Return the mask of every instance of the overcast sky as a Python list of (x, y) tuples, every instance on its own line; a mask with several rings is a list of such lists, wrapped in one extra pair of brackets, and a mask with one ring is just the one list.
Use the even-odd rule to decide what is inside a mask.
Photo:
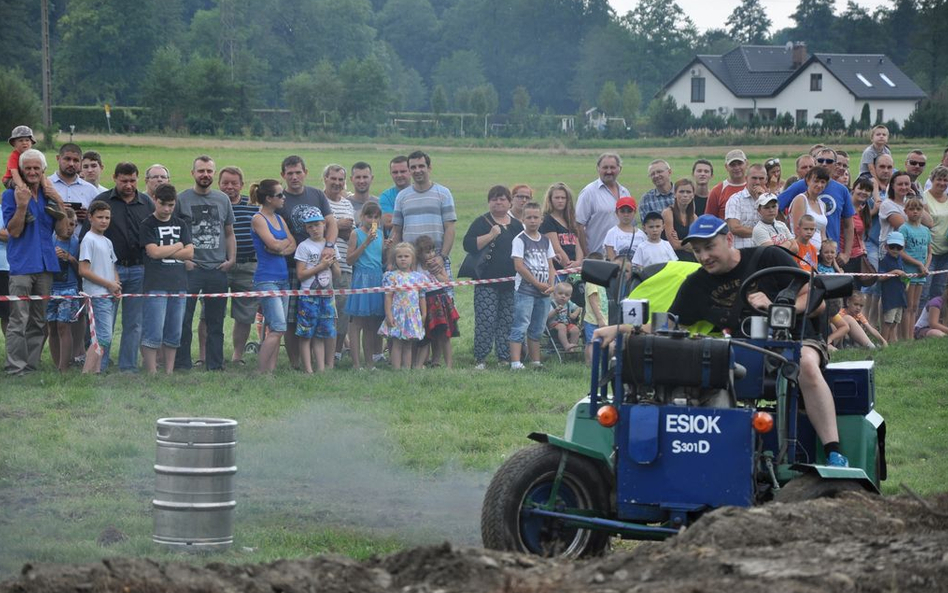
[[(678, 4), (694, 22), (700, 32), (712, 28), (725, 28), (725, 22), (732, 11), (740, 4), (740, 0), (720, 0), (713, 2), (705, 0), (677, 0)], [(793, 25), (790, 16), (795, 10), (799, 0), (761, 0), (772, 23), (771, 33), (778, 29)], [(608, 0), (618, 15), (624, 15), (636, 6), (637, 0)], [(880, 5), (888, 3), (881, 0), (856, 0), (858, 4), (868, 8), (870, 12)], [(846, 0), (836, 0), (836, 14), (844, 13), (846, 6)]]

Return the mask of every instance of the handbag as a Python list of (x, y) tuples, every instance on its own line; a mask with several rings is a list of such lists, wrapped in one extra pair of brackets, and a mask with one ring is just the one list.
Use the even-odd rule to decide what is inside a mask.
[[(860, 262), (860, 272), (864, 273), (874, 274), (878, 272), (869, 261), (867, 255), (862, 255)], [(878, 277), (874, 276), (857, 276), (856, 278), (859, 284), (864, 287), (868, 287), (874, 285), (878, 281)]]
[[(458, 277), (466, 277), (478, 280), (485, 278), (491, 262), (493, 249), (492, 244), (490, 244), (474, 254), (468, 253), (463, 261), (458, 273)], [(490, 225), (490, 221), (485, 213), (484, 217), (486, 222)]]

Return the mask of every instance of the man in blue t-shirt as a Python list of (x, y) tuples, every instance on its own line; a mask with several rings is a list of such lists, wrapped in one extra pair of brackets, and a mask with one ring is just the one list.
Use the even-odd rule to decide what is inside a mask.
[(411, 177), (408, 164), (408, 156), (400, 155), (393, 158), (390, 162), (390, 174), (395, 185), (379, 195), (379, 202), (382, 213), (382, 219), (384, 232), (387, 237), (391, 233), (393, 222), (392, 223), (395, 206), (395, 200), (398, 194), (411, 184)]
[[(826, 235), (839, 245), (839, 262), (842, 266), (848, 262), (853, 242), (853, 217), (855, 213), (848, 188), (836, 181), (830, 180), (819, 198), (825, 205), (827, 218)], [(805, 179), (800, 179), (788, 188), (778, 196), (778, 205), (781, 212), (786, 210), (795, 197), (807, 191), (807, 184)], [(817, 166), (825, 167), (832, 172), (836, 162), (836, 153), (833, 149), (827, 148), (816, 155)]]

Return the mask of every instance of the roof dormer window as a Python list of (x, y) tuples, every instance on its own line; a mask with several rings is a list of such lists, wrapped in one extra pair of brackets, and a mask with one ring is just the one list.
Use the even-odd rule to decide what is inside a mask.
[(859, 80), (867, 87), (872, 88), (873, 86), (871, 82), (865, 77), (860, 73), (855, 74)]
[(885, 74), (883, 73), (879, 73), (880, 78), (887, 84), (891, 87), (895, 87), (896, 86), (894, 82)]

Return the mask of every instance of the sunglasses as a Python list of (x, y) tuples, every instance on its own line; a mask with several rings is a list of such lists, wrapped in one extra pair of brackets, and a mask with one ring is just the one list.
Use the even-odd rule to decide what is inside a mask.
[(777, 158), (773, 158), (775, 159), (770, 159), (765, 162), (765, 166), (770, 166), (779, 165), (781, 161)]
[(908, 160), (907, 164), (911, 166), (922, 167), (926, 166), (927, 162), (927, 161)]
[(890, 244), (886, 246), (890, 249), (891, 249), (899, 251), (903, 250), (903, 246), (899, 245), (894, 245)]
[(819, 164), (833, 164), (837, 161), (836, 160), (831, 158), (817, 158), (816, 161)]

